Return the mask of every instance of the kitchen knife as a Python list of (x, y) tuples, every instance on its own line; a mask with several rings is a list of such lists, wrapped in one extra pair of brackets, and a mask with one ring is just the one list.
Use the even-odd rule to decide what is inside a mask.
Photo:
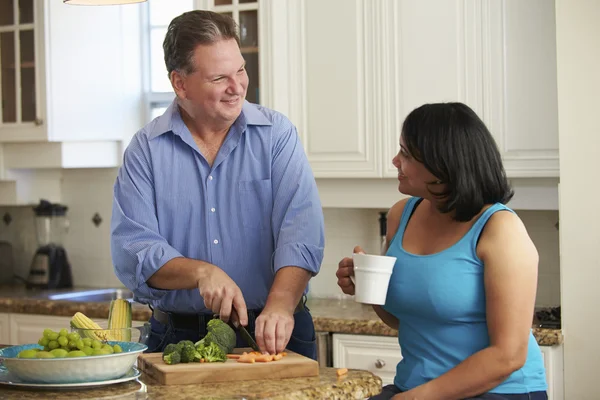
[[(244, 326), (239, 323), (239, 317), (236, 312), (233, 308), (230, 317), (229, 324), (235, 331), (239, 332), (244, 341), (255, 351), (260, 352), (260, 349), (256, 342), (249, 333)], [(233, 322), (234, 318), (236, 321), (236, 323)], [(237, 327), (236, 325), (237, 322)]]

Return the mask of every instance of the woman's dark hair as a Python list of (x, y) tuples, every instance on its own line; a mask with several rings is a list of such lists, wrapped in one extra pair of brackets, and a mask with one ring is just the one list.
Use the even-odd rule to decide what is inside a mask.
[(408, 151), (416, 160), (423, 163), (425, 167), (445, 185), (445, 190), (441, 192), (429, 191), (440, 200), (439, 210), (445, 213), (454, 212), (453, 218), (458, 221), (469, 221), (480, 212), (483, 206), (498, 202), (505, 204), (511, 199), (514, 193), (510, 186), (503, 166), (501, 157), (493, 137), (483, 122), (471, 108), (461, 103), (439, 103), (424, 105), (412, 111), (403, 122), (402, 136)]
[(164, 58), (169, 77), (174, 69), (186, 73), (190, 73), (194, 72), (194, 67), (192, 58), (194, 51), (198, 45), (209, 45), (221, 40), (235, 39), (239, 46), (240, 42), (236, 22), (229, 16), (209, 11), (201, 10), (193, 10), (195, 11), (186, 12), (173, 19), (169, 25), (163, 44)]

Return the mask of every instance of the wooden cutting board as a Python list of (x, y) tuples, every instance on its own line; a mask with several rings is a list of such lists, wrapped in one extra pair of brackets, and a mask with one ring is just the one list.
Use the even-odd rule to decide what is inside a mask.
[[(293, 352), (286, 350), (287, 355), (280, 360), (263, 363), (259, 362), (251, 364), (247, 363), (239, 363), (235, 360), (229, 359), (225, 362), (205, 363), (185, 363), (173, 365), (166, 365), (162, 359), (162, 353), (153, 353), (141, 354), (138, 358), (138, 368), (155, 380), (164, 385), (191, 384), (214, 382), (239, 381), (247, 380), (276, 379), (317, 376), (319, 375), (319, 367), (318, 362)], [(234, 353), (251, 352), (250, 348), (234, 349)]]

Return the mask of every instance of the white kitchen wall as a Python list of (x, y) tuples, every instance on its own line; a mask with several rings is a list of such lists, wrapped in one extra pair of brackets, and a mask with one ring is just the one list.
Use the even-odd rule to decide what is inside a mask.
[[(114, 274), (110, 254), (110, 222), (113, 186), (118, 169), (74, 169), (62, 171), (62, 202), (69, 207), (68, 214), (71, 225), (65, 244), (72, 267), (74, 283), (78, 286), (109, 287), (122, 286)], [(352, 255), (353, 246), (360, 245), (369, 253), (378, 253), (380, 248), (379, 227), (379, 209), (324, 208), (326, 243), (325, 255), (320, 273), (311, 281), (310, 295), (314, 297), (344, 298), (337, 286), (335, 274), (338, 262), (344, 257)], [(539, 280), (537, 299), (537, 306), (550, 306), (560, 304), (560, 275), (558, 251), (558, 232), (555, 225), (558, 220), (558, 211), (528, 211), (517, 211), (525, 224), (538, 250), (540, 257)], [(33, 213), (29, 207), (0, 207), (0, 218), (8, 211), (14, 220), (7, 226), (0, 219), (0, 240), (12, 241), (16, 251), (17, 274), (26, 278), (30, 261), (36, 246), (33, 228)], [(97, 228), (91, 220), (97, 212), (103, 220)]]

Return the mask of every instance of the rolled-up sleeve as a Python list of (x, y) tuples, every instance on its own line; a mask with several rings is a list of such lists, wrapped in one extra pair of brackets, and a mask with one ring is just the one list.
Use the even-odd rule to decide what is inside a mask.
[(314, 276), (319, 272), (323, 258), (324, 246), (324, 227), (323, 212), (314, 177), (295, 127), (291, 124), (281, 133), (275, 136), (272, 167), (273, 203), (272, 223), (275, 242), (275, 249), (273, 257), (273, 267), (276, 273), (281, 267), (292, 266), (301, 267), (311, 272)]
[(178, 251), (168, 244), (166, 240), (159, 234), (158, 223), (155, 211), (155, 198), (148, 143), (146, 136), (140, 131), (135, 136), (125, 152), (123, 163), (120, 169), (115, 183), (111, 224), (111, 253), (115, 272), (120, 281), (134, 293), (137, 301), (144, 303), (160, 298), (170, 291), (151, 288), (147, 283), (148, 279), (160, 268), (171, 259), (182, 256)]

